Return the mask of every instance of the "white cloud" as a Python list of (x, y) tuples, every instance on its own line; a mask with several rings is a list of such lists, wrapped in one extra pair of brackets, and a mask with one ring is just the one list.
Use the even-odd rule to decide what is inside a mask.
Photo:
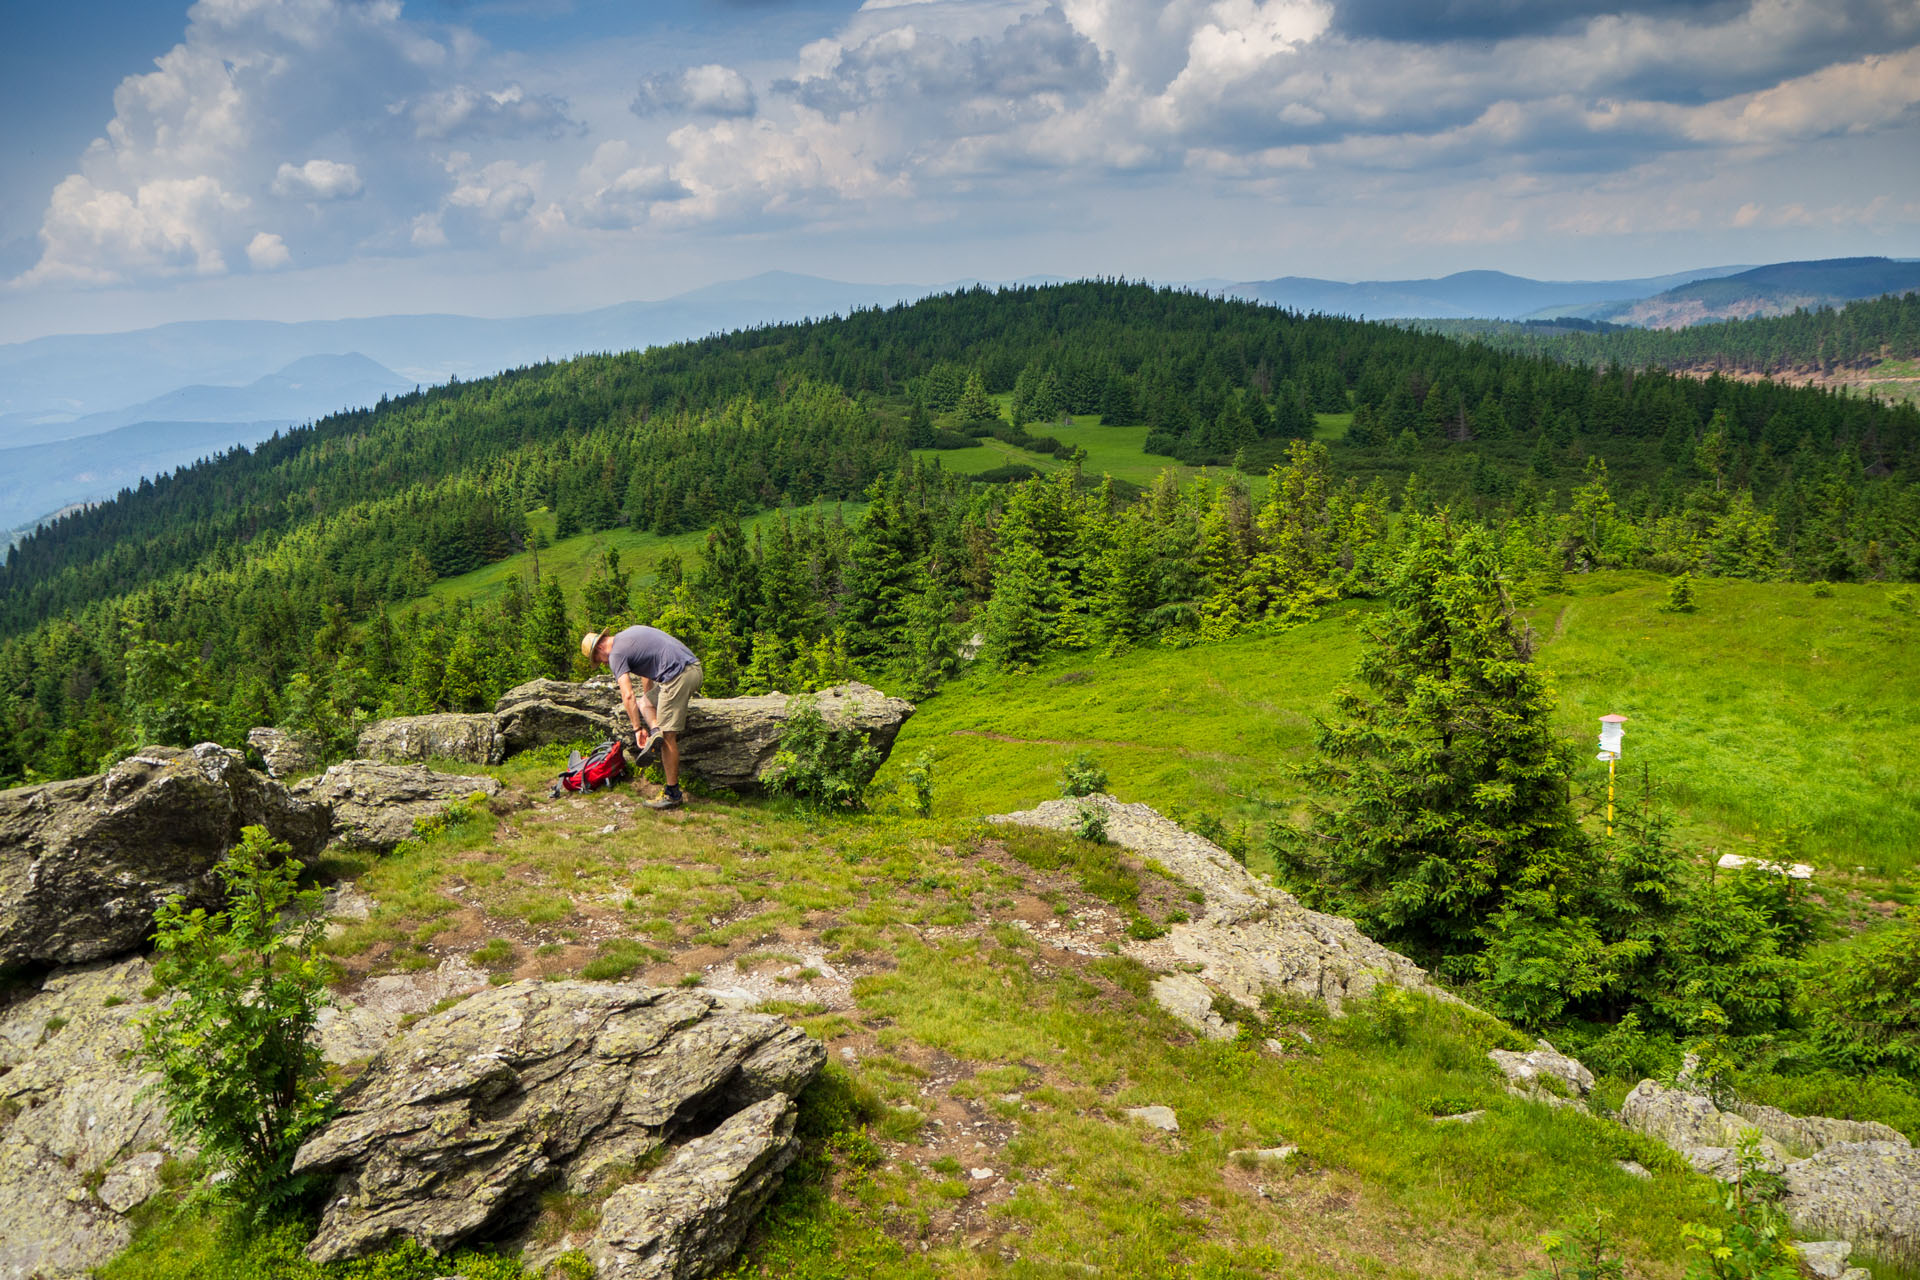
[[(491, 70), (484, 47), (458, 28), (429, 28), (405, 18), (396, 0), (203, 0), (191, 7), (182, 41), (157, 60), (153, 71), (125, 78), (114, 92), (114, 115), (50, 198), (41, 222), (39, 261), (15, 282), (23, 288), (58, 281), (99, 285), (179, 274), (220, 274), (243, 259), (258, 268), (281, 265), (289, 202), (304, 204), (298, 238), (303, 263), (339, 262), (367, 253), (419, 252), (449, 242), (432, 231), (448, 206), (488, 222), (532, 215), (542, 195), (521, 179), (492, 181), (488, 165), (525, 161), (515, 152), (579, 134), (566, 100)], [(464, 165), (474, 180), (450, 172), (443, 143), (456, 137), (492, 152)]]
[(272, 270), (286, 265), (290, 260), (290, 254), (281, 236), (273, 233), (261, 232), (256, 234), (248, 244), (246, 250), (248, 260), (256, 270)]
[(530, 93), (517, 83), (512, 83), (491, 92), (464, 83), (411, 100), (398, 100), (388, 108), (394, 115), (404, 115), (412, 121), (418, 138), (441, 140), (459, 137), (542, 137), (551, 139), (582, 131), (582, 127), (570, 117), (566, 101), (555, 95)]
[(657, 205), (679, 201), (692, 195), (688, 188), (670, 175), (664, 165), (641, 162), (633, 146), (621, 139), (602, 144), (579, 174), (580, 195), (570, 220), (584, 227), (609, 230), (633, 228), (647, 223)]
[(645, 117), (658, 114), (691, 114), (730, 118), (752, 116), (757, 108), (757, 97), (749, 80), (736, 69), (717, 64), (709, 64), (651, 76), (642, 80), (630, 108), (635, 115)]
[(101, 285), (132, 275), (218, 274), (227, 268), (221, 247), (248, 204), (207, 175), (182, 179), (154, 179), (128, 192), (100, 188), (83, 175), (72, 175), (56, 186), (42, 232), (43, 254), (39, 263), (22, 277), (22, 283), (71, 282)]
[(298, 167), (290, 163), (281, 163), (271, 187), (273, 193), (282, 197), (311, 200), (332, 200), (349, 198), (361, 194), (363, 184), (355, 165), (315, 158)]

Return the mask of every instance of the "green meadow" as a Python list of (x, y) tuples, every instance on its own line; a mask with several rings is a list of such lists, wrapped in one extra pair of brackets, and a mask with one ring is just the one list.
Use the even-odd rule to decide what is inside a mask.
[[(1920, 851), (1920, 683), (1911, 663), (1920, 646), (1920, 620), (1891, 608), (1886, 587), (1839, 584), (1823, 599), (1801, 584), (1702, 581), (1697, 613), (1665, 614), (1666, 579), (1646, 573), (1607, 572), (1573, 580), (1568, 593), (1543, 599), (1528, 611), (1539, 638), (1539, 660), (1555, 679), (1563, 728), (1581, 751), (1580, 787), (1591, 808), (1604, 803), (1606, 774), (1590, 752), (1602, 713), (1629, 716), (1619, 795), (1626, 803), (1649, 768), (1682, 819), (1682, 832), (1718, 852), (1752, 852), (1777, 840), (1826, 868), (1904, 879)], [(927, 701), (900, 736), (886, 778), (922, 751), (934, 751), (941, 771), (939, 810), (956, 815), (1025, 807), (1056, 793), (1060, 766), (1081, 750), (1098, 755), (1120, 797), (1257, 826), (1292, 813), (1305, 798), (1292, 773), (1311, 751), (1315, 723), (1353, 666), (1368, 605), (1347, 604), (1292, 630), (1183, 649), (1151, 648), (1111, 657), (1092, 652), (1064, 656), (1027, 675), (974, 669)]]

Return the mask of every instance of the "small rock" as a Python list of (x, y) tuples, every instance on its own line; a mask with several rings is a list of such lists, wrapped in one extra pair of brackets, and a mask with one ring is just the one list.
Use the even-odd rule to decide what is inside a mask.
[(1126, 1113), (1129, 1118), (1153, 1128), (1168, 1132), (1178, 1132), (1180, 1126), (1173, 1110), (1169, 1107), (1158, 1105), (1128, 1108)]
[(115, 1212), (123, 1214), (150, 1198), (159, 1188), (159, 1173), (164, 1157), (160, 1152), (145, 1152), (124, 1161), (109, 1171), (96, 1192), (100, 1201)]
[[(1503, 1050), (1491, 1050), (1488, 1056), (1507, 1079), (1509, 1092), (1515, 1095), (1556, 1105), (1579, 1104), (1591, 1090), (1594, 1080), (1591, 1072), (1575, 1059), (1559, 1053), (1542, 1040), (1539, 1047), (1524, 1054)], [(1545, 1081), (1558, 1082), (1550, 1088)]]
[(859, 1056), (856, 1051), (852, 1046), (842, 1046), (839, 1051), (842, 1058), (849, 1063), (855, 1063), (859, 1060)]
[(1616, 1160), (1616, 1165), (1626, 1173), (1637, 1178), (1648, 1179), (1652, 1177), (1652, 1173), (1637, 1161), (1629, 1160)]
[(970, 1177), (975, 1181), (984, 1181), (992, 1179), (995, 1175), (992, 1168), (978, 1167), (970, 1169)]
[(1486, 1114), (1485, 1109), (1478, 1109), (1451, 1115), (1433, 1117), (1432, 1122), (1438, 1124), (1448, 1123), (1467, 1124), (1474, 1123)]
[(1852, 1242), (1844, 1240), (1797, 1242), (1794, 1247), (1803, 1270), (1816, 1280), (1842, 1280), (1849, 1269), (1848, 1264), (1852, 1249)]
[(1259, 1163), (1275, 1163), (1283, 1161), (1296, 1154), (1298, 1150), (1297, 1145), (1290, 1144), (1258, 1149), (1240, 1149), (1229, 1152), (1230, 1159), (1247, 1158)]
[(1814, 868), (1808, 864), (1777, 862), (1733, 854), (1723, 854), (1716, 864), (1719, 869), (1737, 870), (1750, 867), (1796, 880), (1810, 880), (1814, 874)]

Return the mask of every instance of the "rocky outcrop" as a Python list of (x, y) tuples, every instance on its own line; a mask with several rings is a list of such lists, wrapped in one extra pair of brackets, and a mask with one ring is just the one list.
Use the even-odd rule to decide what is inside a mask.
[(318, 768), (320, 762), (316, 754), (301, 737), (287, 730), (271, 727), (257, 727), (250, 730), (247, 737), (248, 745), (261, 759), (269, 776), (276, 779), (295, 777), (311, 772)]
[(606, 738), (611, 732), (628, 728), (614, 679), (603, 676), (581, 683), (539, 679), (512, 688), (496, 702), (497, 732), (504, 751), (510, 754), (545, 745)]
[(369, 726), (358, 736), (357, 753), (361, 758), (388, 763), (420, 763), (443, 760), (483, 765), (499, 764), (506, 754), (495, 715), (490, 714), (433, 714), (381, 720)]
[(1508, 1090), (1513, 1095), (1554, 1105), (1583, 1105), (1594, 1084), (1593, 1074), (1578, 1061), (1558, 1052), (1542, 1040), (1535, 1049), (1524, 1053), (1497, 1049), (1487, 1055), (1506, 1079)]
[(355, 759), (331, 767), (322, 775), (297, 783), (293, 793), (331, 813), (328, 847), (357, 847), (386, 852), (412, 835), (417, 821), (437, 815), (454, 803), (475, 795), (492, 797), (504, 790), (499, 780), (484, 776), (440, 773), (418, 765), (392, 765)]
[(1822, 1117), (1798, 1117), (1771, 1106), (1736, 1101), (1726, 1105), (1725, 1111), (1754, 1127), (1790, 1154), (1802, 1156), (1818, 1152), (1834, 1144), (1883, 1141), (1906, 1145), (1909, 1141), (1902, 1133), (1883, 1123)]
[(1895, 1258), (1920, 1256), (1920, 1153), (1905, 1141), (1838, 1142), (1805, 1159), (1788, 1164), (1783, 1172), (1786, 1193), (1781, 1204), (1797, 1230), (1804, 1234), (1831, 1233)]
[(686, 1143), (665, 1165), (642, 1182), (619, 1188), (602, 1205), (600, 1220), (585, 1251), (600, 1280), (694, 1280), (718, 1270), (734, 1255), (753, 1219), (773, 1191), (780, 1173), (794, 1160), (794, 1109), (786, 1094), (775, 1094), (733, 1115), (711, 1133)]
[[(362, 1255), (403, 1237), (439, 1251), (525, 1218), (542, 1189), (596, 1190), (680, 1137), (708, 1133), (713, 1141), (682, 1146), (644, 1186), (671, 1170), (656, 1192), (617, 1190), (594, 1247), (606, 1275), (692, 1275), (692, 1270), (646, 1270), (664, 1258), (705, 1258), (732, 1244), (789, 1153), (791, 1100), (825, 1063), (822, 1046), (770, 1015), (723, 1012), (701, 993), (606, 984), (528, 981), (490, 989), (416, 1023), (383, 1050), (341, 1098), (342, 1113), (300, 1150), (295, 1171), (338, 1175), (309, 1257), (321, 1262)], [(646, 1248), (657, 1254), (617, 1264), (612, 1255)]]
[(325, 810), (293, 797), (283, 786), (246, 767), (242, 754), (211, 744), (189, 749), (150, 747), (117, 763), (105, 774), (0, 792), (0, 966), (31, 962), (69, 964), (111, 956), (140, 946), (151, 930), (155, 909), (174, 894), (208, 906), (218, 901), (218, 885), (210, 872), (224, 852), (240, 841), (243, 826), (263, 825), (303, 860), (316, 856), (325, 841), (329, 822)]
[(0, 1276), (8, 1280), (78, 1280), (126, 1246), (133, 1231), (124, 1215), (156, 1191), (163, 1153), (172, 1153), (162, 1104), (142, 1093), (148, 1079), (125, 1061), (141, 1040), (134, 1018), (146, 1007), (142, 993), (152, 978), (149, 964), (142, 958), (65, 969), (46, 979), (39, 991), (0, 1012)]
[(1337, 1015), (1350, 1000), (1363, 999), (1384, 983), (1448, 998), (1414, 962), (1366, 938), (1350, 920), (1309, 910), (1289, 894), (1248, 871), (1218, 847), (1178, 826), (1144, 804), (1123, 804), (1109, 795), (1047, 801), (1033, 810), (991, 817), (987, 821), (1073, 831), (1085, 805), (1103, 810), (1110, 840), (1158, 863), (1205, 897), (1194, 921), (1174, 924), (1160, 940), (1128, 943), (1127, 952), (1148, 965), (1174, 975), (1155, 984), (1154, 993), (1168, 1012), (1209, 1036), (1233, 1035), (1235, 1024), (1219, 1019), (1188, 977), (1242, 1005), (1257, 1009), (1267, 994), (1287, 994), (1319, 1000)]
[[(692, 700), (680, 746), (682, 770), (708, 784), (750, 794), (758, 791), (776, 752), (793, 700), (786, 694)], [(604, 738), (630, 729), (615, 683), (608, 677), (582, 683), (536, 680), (512, 689), (495, 704), (501, 742), (508, 753), (548, 744)], [(825, 719), (837, 725), (859, 729), (884, 761), (905, 721), (915, 712), (912, 704), (863, 684), (850, 682), (809, 695)]]
[(1737, 1173), (1737, 1149), (1743, 1134), (1751, 1130), (1758, 1134), (1767, 1165), (1777, 1172), (1792, 1155), (1778, 1143), (1748, 1121), (1722, 1112), (1707, 1096), (1665, 1087), (1652, 1080), (1643, 1080), (1627, 1095), (1617, 1117), (1624, 1126), (1660, 1140), (1680, 1154), (1696, 1171), (1725, 1180)]

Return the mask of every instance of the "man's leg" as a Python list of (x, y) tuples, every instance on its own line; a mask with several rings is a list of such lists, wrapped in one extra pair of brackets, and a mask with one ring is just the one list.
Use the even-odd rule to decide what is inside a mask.
[(677, 787), (679, 767), (677, 732), (665, 731), (662, 734), (662, 766), (666, 786), (670, 788)]

